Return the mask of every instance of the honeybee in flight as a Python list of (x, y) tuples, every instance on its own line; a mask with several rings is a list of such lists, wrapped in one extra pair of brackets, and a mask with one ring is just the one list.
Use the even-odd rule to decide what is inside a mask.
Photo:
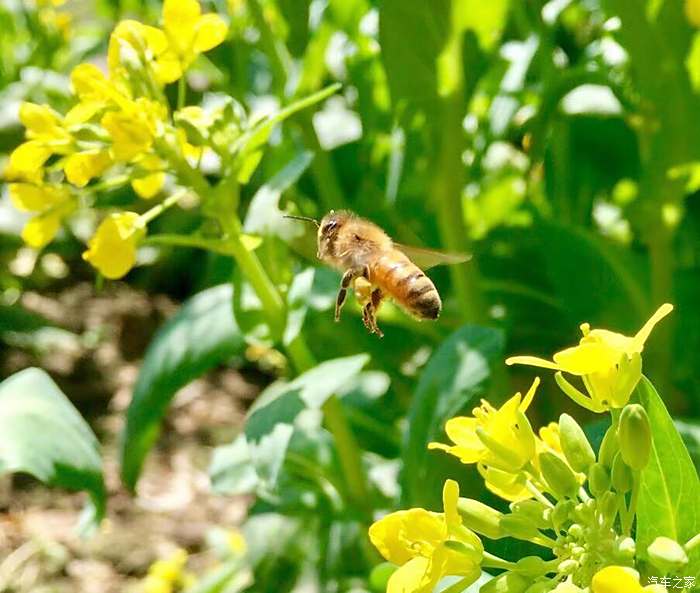
[(290, 215), (286, 217), (314, 223), (318, 227), (317, 238), (317, 255), (320, 260), (343, 273), (335, 307), (335, 320), (339, 322), (341, 310), (346, 298), (348, 289), (352, 287), (362, 308), (363, 322), (370, 332), (382, 337), (383, 333), (376, 323), (377, 312), (384, 298), (390, 298), (408, 313), (420, 319), (437, 319), (442, 309), (442, 301), (435, 286), (422, 270), (441, 264), (455, 264), (467, 261), (470, 256), (404, 246), (396, 243), (377, 225), (346, 210), (331, 211), (319, 222), (311, 218)]

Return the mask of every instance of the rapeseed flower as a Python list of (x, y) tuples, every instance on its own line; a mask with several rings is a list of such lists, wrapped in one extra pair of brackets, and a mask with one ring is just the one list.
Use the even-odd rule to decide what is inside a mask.
[(464, 526), (457, 508), (459, 493), (458, 484), (452, 480), (446, 480), (443, 490), (443, 513), (430, 512), (419, 507), (392, 513), (375, 522), (369, 529), (369, 538), (385, 559), (400, 566), (389, 579), (387, 593), (431, 593), (440, 579), (448, 575), (461, 576), (466, 579), (465, 586), (477, 580), (481, 573), (480, 565), (483, 553), (483, 546), (478, 536)]
[(591, 584), (592, 593), (666, 593), (666, 588), (661, 585), (655, 585), (641, 586), (639, 579), (639, 574), (633, 569), (627, 567), (617, 566), (608, 566), (597, 572), (593, 577)]
[(539, 382), (537, 377), (523, 399), (519, 392), (509, 400), (499, 409), (495, 409), (489, 402), (482, 400), (482, 406), (473, 410), (473, 417), (456, 417), (447, 421), (445, 429), (448, 436), (455, 445), (448, 445), (433, 442), (429, 444), (429, 449), (441, 449), (457, 457), (465, 464), (480, 463), (506, 472), (517, 473), (533, 460), (536, 450), (536, 439), (525, 413), (532, 401)]
[[(522, 364), (555, 370), (558, 384), (576, 403), (594, 412), (598, 413), (614, 408), (623, 408), (628, 401), (641, 376), (642, 363), (641, 356), (644, 345), (655, 325), (673, 310), (673, 306), (667, 303), (661, 306), (635, 335), (631, 337), (604, 329), (591, 329), (588, 323), (581, 324), (581, 329), (583, 336), (577, 346), (566, 349), (555, 354), (552, 361), (532, 356), (517, 356), (506, 359), (506, 365)], [(588, 393), (587, 397), (563, 377), (562, 372), (581, 377)]]
[(95, 233), (88, 243), (88, 250), (83, 253), (83, 258), (100, 271), (105, 278), (116, 279), (123, 277), (135, 265), (137, 244), (145, 232), (145, 228), (138, 214), (133, 212), (118, 212), (110, 215), (102, 221)]
[(25, 225), (21, 234), (23, 240), (30, 246), (39, 249), (48, 244), (56, 235), (64, 218), (74, 210), (75, 204), (69, 189), (65, 186), (54, 184), (35, 184), (23, 182), (9, 184), (9, 196), (14, 206), (20, 211), (33, 213), (32, 217)]

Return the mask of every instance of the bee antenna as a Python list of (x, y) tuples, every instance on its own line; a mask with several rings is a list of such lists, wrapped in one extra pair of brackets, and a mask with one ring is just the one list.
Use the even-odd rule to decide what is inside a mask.
[(310, 217), (299, 216), (293, 215), (284, 215), (284, 218), (286, 218), (304, 221), (313, 223), (316, 227), (320, 226), (318, 221)]

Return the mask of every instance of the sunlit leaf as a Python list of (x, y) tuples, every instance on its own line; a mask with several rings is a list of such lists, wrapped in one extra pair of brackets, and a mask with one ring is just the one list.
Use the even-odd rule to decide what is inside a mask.
[(45, 372), (37, 368), (30, 368), (12, 375), (0, 384), (0, 474), (22, 472), (30, 474), (48, 485), (89, 492), (93, 507), (89, 518), (99, 521), (105, 513), (106, 495), (102, 472), (102, 464), (98, 441), (88, 425), (61, 390)]

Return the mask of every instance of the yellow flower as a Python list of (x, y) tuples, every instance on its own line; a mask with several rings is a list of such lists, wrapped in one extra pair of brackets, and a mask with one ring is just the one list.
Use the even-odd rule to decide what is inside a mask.
[(26, 134), (27, 138), (35, 140), (43, 140), (49, 142), (53, 142), (70, 141), (70, 135), (62, 126), (61, 116), (49, 107), (44, 105), (39, 105), (27, 102), (23, 102), (20, 106), (19, 113), (19, 119), (26, 129)]
[(650, 585), (643, 587), (639, 581), (639, 574), (631, 568), (618, 566), (608, 566), (595, 574), (591, 582), (591, 587), (592, 593), (661, 593), (666, 591), (665, 587), (661, 585)]
[(429, 449), (441, 449), (457, 457), (464, 463), (481, 463), (511, 473), (518, 472), (534, 459), (536, 448), (536, 439), (525, 413), (533, 399), (540, 379), (536, 378), (523, 400), (519, 392), (497, 410), (489, 402), (482, 400), (481, 408), (474, 408), (474, 417), (458, 417), (450, 419), (446, 424), (445, 431), (455, 445), (447, 445), (440, 443), (429, 443)]
[[(556, 377), (561, 388), (577, 403), (594, 412), (602, 412), (612, 408), (624, 407), (641, 377), (641, 355), (644, 345), (655, 325), (673, 310), (673, 305), (663, 304), (634, 336), (630, 337), (604, 329), (591, 329), (588, 323), (580, 325), (583, 336), (578, 345), (556, 353), (553, 357), (553, 361), (531, 356), (519, 356), (508, 358), (506, 364), (524, 364), (558, 371)], [(563, 378), (562, 372), (582, 377), (583, 382), (588, 392), (589, 398)]]
[(157, 195), (163, 187), (165, 180), (165, 172), (162, 170), (165, 164), (162, 160), (155, 155), (146, 155), (137, 162), (138, 168), (134, 175), (136, 175), (131, 182), (132, 187), (137, 194), (144, 199), (150, 199)]
[(127, 108), (119, 111), (109, 111), (103, 116), (101, 123), (111, 136), (112, 142), (112, 155), (115, 160), (128, 161), (149, 150), (158, 131), (158, 122), (164, 118), (165, 114), (162, 107), (154, 102), (147, 99), (140, 98)]
[(36, 185), (28, 183), (10, 183), (9, 188), (9, 195), (14, 206), (20, 211), (38, 213), (25, 224), (21, 234), (22, 238), (28, 245), (37, 249), (42, 248), (54, 238), (60, 227), (62, 220), (73, 211), (75, 205), (67, 188), (59, 185)]
[(135, 265), (137, 243), (145, 231), (144, 227), (138, 214), (133, 212), (121, 212), (112, 214), (102, 221), (94, 235), (88, 243), (89, 249), (83, 253), (83, 258), (94, 266), (107, 278), (116, 279), (123, 277)]
[(101, 175), (105, 170), (111, 166), (112, 162), (108, 152), (103, 150), (91, 150), (89, 151), (74, 153), (68, 156), (64, 164), (64, 170), (67, 180), (78, 187), (84, 187), (93, 178)]
[(479, 473), (482, 477), (488, 490), (501, 498), (510, 502), (516, 502), (529, 499), (533, 496), (526, 486), (526, 475), (522, 472), (514, 474), (498, 469), (486, 466), (485, 464), (478, 464), (477, 467)]
[(179, 79), (200, 53), (208, 51), (223, 42), (229, 29), (223, 19), (217, 15), (212, 13), (202, 15), (200, 5), (197, 0), (165, 0), (163, 7), (163, 26), (168, 42), (168, 49), (157, 56), (156, 61), (158, 66), (157, 75), (160, 81), (164, 83), (172, 82)]
[(369, 530), (370, 539), (385, 559), (401, 567), (389, 578), (387, 593), (430, 593), (441, 578), (448, 575), (470, 577), (473, 583), (481, 573), (480, 564), (483, 553), (483, 547), (478, 536), (464, 526), (457, 510), (459, 488), (457, 482), (446, 480), (443, 491), (444, 513), (437, 513), (418, 508), (395, 512), (374, 523)]

